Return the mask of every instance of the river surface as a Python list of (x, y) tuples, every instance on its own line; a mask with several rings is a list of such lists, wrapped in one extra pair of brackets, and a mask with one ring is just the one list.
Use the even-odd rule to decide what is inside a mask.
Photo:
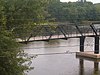
[[(75, 52), (79, 51), (79, 39), (77, 38), (72, 38), (74, 39), (62, 40), (54, 40), (47, 42), (41, 41), (31, 42), (26, 45), (24, 45), (24, 51), (30, 55), (30, 54), (32, 55), (33, 54), (37, 54), (38, 56), (34, 59), (32, 59), (32, 63), (31, 66), (35, 68), (27, 73), (29, 75), (100, 75), (100, 71), (99, 69), (100, 67), (99, 62), (86, 60), (82, 59), (76, 58), (76, 56)], [(85, 51), (93, 51), (94, 47), (93, 46), (94, 39), (92, 38), (86, 38), (85, 43), (86, 47), (85, 45)], [(74, 53), (69, 53), (72, 52)]]

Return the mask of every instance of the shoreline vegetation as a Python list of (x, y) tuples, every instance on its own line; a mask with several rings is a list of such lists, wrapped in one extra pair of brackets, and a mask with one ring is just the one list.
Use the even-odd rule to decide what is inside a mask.
[[(38, 24), (39, 24), (41, 29), (41, 24), (49, 24), (64, 23), (69, 22), (74, 23), (72, 22), (87, 23), (91, 23), (91, 21), (100, 21), (100, 4), (94, 4), (91, 2), (73, 2), (63, 3), (59, 1), (61, 0), (0, 0), (0, 74), (3, 75), (24, 75), (24, 71), (26, 70), (30, 70), (29, 66), (23, 65), (25, 62), (30, 61), (31, 58), (27, 58), (25, 59), (19, 55), (22, 53), (23, 55), (23, 51), (18, 49), (20, 48), (19, 42), (18, 44), (15, 39), (16, 39), (18, 35), (18, 37), (23, 39), (28, 36), (29, 36), (29, 33), (32, 32), (33, 28)], [(54, 28), (53, 26), (52, 28)], [(34, 34), (35, 36), (35, 33)]]

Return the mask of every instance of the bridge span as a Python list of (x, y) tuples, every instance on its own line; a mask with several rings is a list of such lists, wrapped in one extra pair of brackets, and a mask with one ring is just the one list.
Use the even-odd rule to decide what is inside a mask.
[(66, 39), (66, 40), (70, 38), (80, 38), (80, 52), (84, 52), (84, 42), (86, 37), (93, 37), (95, 41), (94, 48), (94, 53), (97, 54), (99, 53), (99, 43), (100, 29), (100, 23), (93, 23), (89, 25), (72, 24), (65, 24), (51, 25), (38, 25), (34, 27), (32, 31), (29, 35), (30, 36), (27, 36), (25, 40), (22, 41), (21, 39), (18, 39), (19, 42), (23, 42), (28, 43), (30, 41), (48, 41), (54, 39)]

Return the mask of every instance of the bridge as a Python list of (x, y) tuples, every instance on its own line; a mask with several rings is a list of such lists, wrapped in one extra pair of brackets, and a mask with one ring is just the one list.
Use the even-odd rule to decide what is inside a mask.
[[(61, 24), (47, 25), (38, 25), (34, 26), (33, 30), (32, 31), (26, 39), (26, 40), (23, 41), (26, 43), (28, 43), (30, 41), (48, 41), (54, 39), (64, 39), (66, 40), (70, 38), (80, 38), (80, 52), (84, 52), (84, 42), (86, 37), (93, 37), (95, 41), (94, 48), (94, 52), (95, 54), (99, 54), (99, 43), (100, 29), (100, 23), (92, 23), (89, 25), (79, 24), (73, 23), (75, 24), (71, 23), (73, 24)], [(19, 42), (22, 42), (20, 39)]]

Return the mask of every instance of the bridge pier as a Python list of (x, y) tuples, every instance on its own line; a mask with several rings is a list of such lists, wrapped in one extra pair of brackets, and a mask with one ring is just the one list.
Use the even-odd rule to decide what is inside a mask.
[(84, 46), (85, 36), (81, 36), (80, 39), (80, 52), (84, 52)]
[(81, 36), (80, 39), (80, 52), (76, 52), (76, 56), (89, 58), (96, 59), (100, 59), (99, 48), (99, 36), (94, 36), (94, 51), (84, 51), (84, 45), (85, 37)]
[(95, 43), (94, 52), (95, 54), (99, 54), (99, 36), (95, 36), (94, 39), (95, 37)]

